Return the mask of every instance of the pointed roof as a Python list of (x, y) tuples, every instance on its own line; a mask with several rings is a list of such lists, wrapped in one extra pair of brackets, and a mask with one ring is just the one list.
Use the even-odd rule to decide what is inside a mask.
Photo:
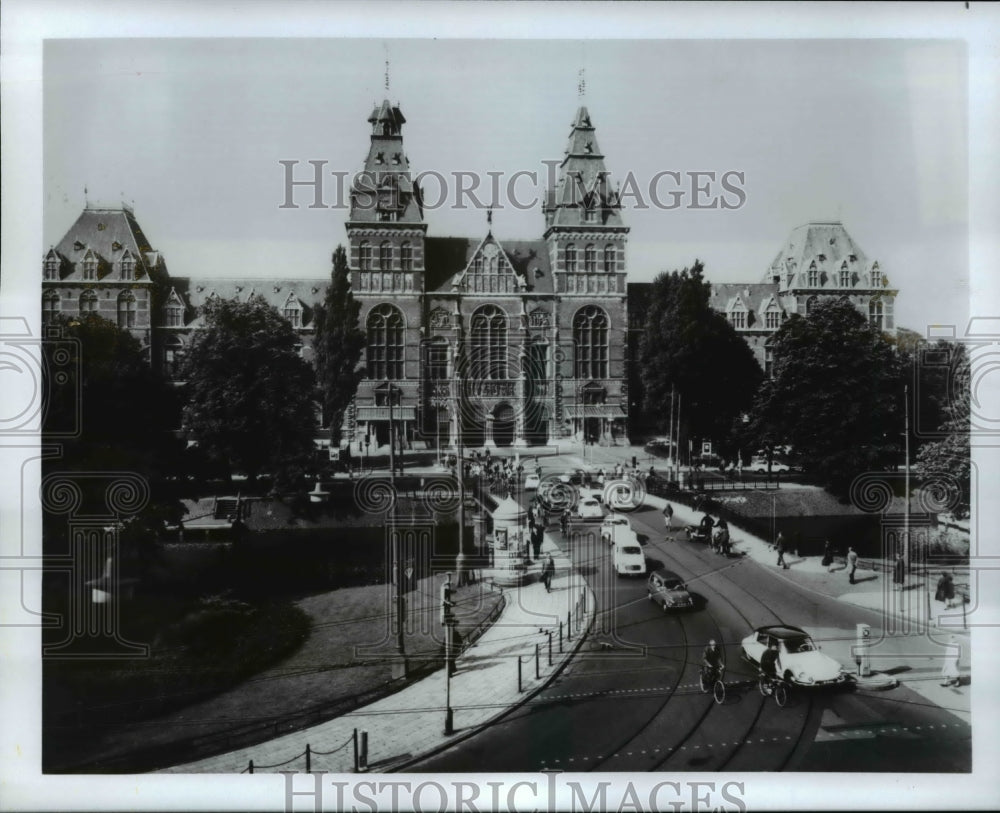
[[(573, 120), (564, 159), (561, 163), (556, 188), (547, 190), (544, 209), (547, 227), (576, 226), (591, 228), (600, 227), (625, 228), (621, 215), (620, 196), (613, 186), (598, 144), (594, 127), (587, 108), (582, 105)], [(589, 207), (593, 212), (588, 216)]]
[(387, 99), (374, 108), (368, 120), (372, 125), (370, 145), (362, 171), (355, 177), (351, 191), (351, 208), (349, 223), (390, 223), (423, 224), (422, 204), (419, 186), (412, 178), (409, 162), (404, 150), (401, 129), (405, 119), (399, 107), (390, 105)]
[(861, 275), (866, 280), (872, 264), (865, 253), (852, 238), (840, 221), (814, 221), (795, 227), (764, 275), (764, 282), (771, 283), (775, 277), (779, 277), (779, 289), (808, 286), (807, 274), (812, 265), (819, 272), (828, 274), (828, 287), (839, 287), (837, 276), (842, 266), (846, 261), (848, 269)]
[(528, 292), (541, 293), (553, 293), (554, 289), (550, 265), (549, 248), (544, 240), (505, 240), (502, 245), (490, 236), (477, 242), (468, 238), (450, 237), (430, 237), (425, 240), (425, 258), (427, 273), (425, 284), (427, 292), (451, 292), (454, 286), (472, 264), (476, 255), (490, 238), (497, 244), (515, 275), (525, 280)]
[[(62, 278), (66, 280), (83, 279), (82, 260), (91, 254), (108, 265), (119, 262), (126, 252), (136, 261), (135, 281), (142, 282), (147, 281), (150, 268), (154, 266), (158, 258), (130, 209), (124, 205), (119, 208), (87, 207), (54, 248), (55, 252), (73, 268), (72, 272)], [(51, 256), (51, 250), (45, 256)]]

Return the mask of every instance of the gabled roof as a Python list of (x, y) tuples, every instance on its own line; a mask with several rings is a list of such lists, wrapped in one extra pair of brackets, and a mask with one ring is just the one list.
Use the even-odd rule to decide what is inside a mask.
[(714, 310), (724, 313), (729, 312), (736, 301), (741, 301), (748, 312), (760, 312), (770, 298), (774, 297), (776, 302), (777, 287), (772, 283), (712, 283), (709, 304)]
[[(299, 278), (272, 280), (257, 278), (244, 279), (238, 278), (199, 278), (171, 277), (172, 293), (192, 308), (197, 309), (204, 305), (213, 294), (223, 299), (232, 299), (244, 302), (254, 295), (259, 295), (280, 313), (285, 307), (290, 297), (303, 308), (302, 327), (310, 327), (312, 314), (316, 305), (321, 303), (329, 283), (325, 278)], [(199, 314), (186, 327), (198, 327), (204, 322)]]
[[(427, 292), (451, 292), (453, 285), (470, 265), (477, 251), (487, 240), (475, 241), (468, 238), (428, 237), (425, 241), (425, 285)], [(553, 293), (554, 289), (549, 262), (548, 246), (544, 240), (510, 240), (498, 245), (515, 273), (523, 277), (526, 282), (528, 292), (543, 293)]]
[(135, 279), (140, 282), (147, 278), (150, 268), (154, 266), (158, 258), (130, 209), (124, 206), (120, 208), (85, 208), (81, 214), (55, 247), (56, 253), (65, 260), (64, 268), (71, 267), (71, 272), (63, 276), (64, 280), (83, 280), (82, 261), (88, 251), (92, 251), (104, 266), (119, 262), (126, 251), (136, 260)]

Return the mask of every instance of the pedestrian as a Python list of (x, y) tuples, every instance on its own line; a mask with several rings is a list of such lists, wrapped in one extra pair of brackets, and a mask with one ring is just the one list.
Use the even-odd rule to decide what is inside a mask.
[(729, 542), (730, 538), (728, 528), (728, 524), (724, 518), (719, 518), (713, 538), (713, 546), (718, 554), (729, 556)]
[(551, 585), (555, 570), (554, 560), (552, 554), (550, 553), (543, 566), (542, 577), (547, 593), (551, 591)]
[(936, 590), (935, 599), (946, 604), (946, 608), (951, 608), (955, 593), (953, 578), (950, 572), (943, 572), (937, 583)]
[(534, 552), (534, 557), (537, 561), (540, 557), (541, 549), (544, 537), (544, 528), (540, 526), (534, 526), (532, 530), (532, 541)]
[(668, 502), (665, 507), (664, 512), (666, 526), (668, 531), (672, 529), (672, 521), (674, 512), (671, 504)]
[(858, 555), (853, 547), (849, 547), (848, 553), (846, 558), (849, 572), (849, 581), (851, 585), (855, 584), (855, 574), (858, 564)]
[(959, 686), (961, 682), (960, 678), (959, 665), (961, 654), (961, 648), (959, 644), (957, 636), (952, 635), (946, 648), (945, 658), (941, 674), (941, 686)]
[(561, 530), (564, 536), (567, 534), (570, 517), (570, 513), (568, 508), (563, 511), (563, 512), (560, 518), (560, 524)]
[(821, 561), (821, 565), (830, 571), (833, 560), (833, 553), (831, 544), (829, 540), (825, 540), (824, 547), (823, 557)]
[(786, 551), (786, 543), (782, 532), (780, 530), (775, 542), (775, 547), (777, 551), (777, 565), (785, 569), (788, 569), (788, 565), (783, 558)]
[(902, 553), (897, 553), (893, 568), (893, 576), (894, 590), (902, 590), (905, 579), (905, 564)]

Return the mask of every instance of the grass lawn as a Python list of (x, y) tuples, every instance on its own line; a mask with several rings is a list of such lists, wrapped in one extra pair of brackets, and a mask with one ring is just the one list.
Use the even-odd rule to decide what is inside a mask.
[[(78, 769), (90, 772), (147, 770), (265, 740), (278, 731), (282, 733), (333, 717), (401, 687), (401, 682), (390, 683), (394, 639), (390, 633), (392, 602), (385, 584), (337, 589), (298, 600), (293, 607), (311, 623), (304, 642), (279, 660), (206, 699), (197, 700), (151, 718), (91, 728), (86, 739), (73, 738), (73, 748), (47, 749), (52, 763), (48, 770)], [(442, 665), (438, 586), (440, 580), (422, 579), (409, 596), (409, 622), (404, 637), (406, 651), (414, 668), (428, 670)], [(456, 591), (458, 632), (464, 636), (495, 607), (501, 596), (477, 584)], [(163, 691), (177, 701), (183, 692), (173, 687), (189, 685), (192, 677), (177, 670), (163, 673)]]

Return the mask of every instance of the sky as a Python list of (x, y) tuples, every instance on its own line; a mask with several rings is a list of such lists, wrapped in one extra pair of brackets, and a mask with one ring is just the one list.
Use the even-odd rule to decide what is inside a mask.
[[(468, 172), (485, 180), (481, 199), (489, 201), (488, 172), (501, 173), (501, 188), (518, 171), (537, 172), (538, 185), (522, 178), (516, 189), (529, 200), (545, 187), (546, 161), (561, 160), (576, 108), (586, 103), (612, 179), (634, 178), (644, 201), (626, 200), (629, 280), (637, 282), (702, 259), (709, 279), (724, 282), (758, 282), (793, 228), (811, 220), (840, 219), (868, 257), (877, 260), (899, 293), (896, 323), (924, 333), (930, 324), (964, 324), (969, 308), (968, 138), (966, 45), (959, 40), (677, 40), (189, 39), (48, 39), (43, 54), (44, 250), (58, 242), (85, 204), (131, 203), (147, 236), (176, 276), (324, 277), (333, 248), (345, 239), (343, 208), (310, 209), (311, 190), (295, 190), (296, 209), (283, 208), (286, 161), (297, 161), (295, 179), (312, 178), (311, 161), (325, 161), (325, 172), (357, 172), (366, 154), (372, 104), (389, 97), (405, 114), (404, 143), (413, 171), (441, 173), (451, 187), (444, 205), (426, 213), (429, 235), (482, 237), (486, 230), (486, 214), (477, 206), (456, 207), (454, 172)], [(732, 173), (746, 200), (736, 209), (693, 209), (691, 172)], [(539, 239), (544, 231), (541, 209), (517, 210), (503, 197), (493, 217), (497, 239)], [(650, 205), (649, 184), (664, 171), (680, 173), (681, 186), (661, 175), (659, 199), (667, 203), (671, 188), (683, 191), (680, 207), (669, 210)], [(336, 183), (331, 173), (324, 182), (324, 204), (336, 203)], [(423, 184), (430, 194), (440, 185), (432, 178)], [(710, 182), (709, 198), (724, 191)]]

